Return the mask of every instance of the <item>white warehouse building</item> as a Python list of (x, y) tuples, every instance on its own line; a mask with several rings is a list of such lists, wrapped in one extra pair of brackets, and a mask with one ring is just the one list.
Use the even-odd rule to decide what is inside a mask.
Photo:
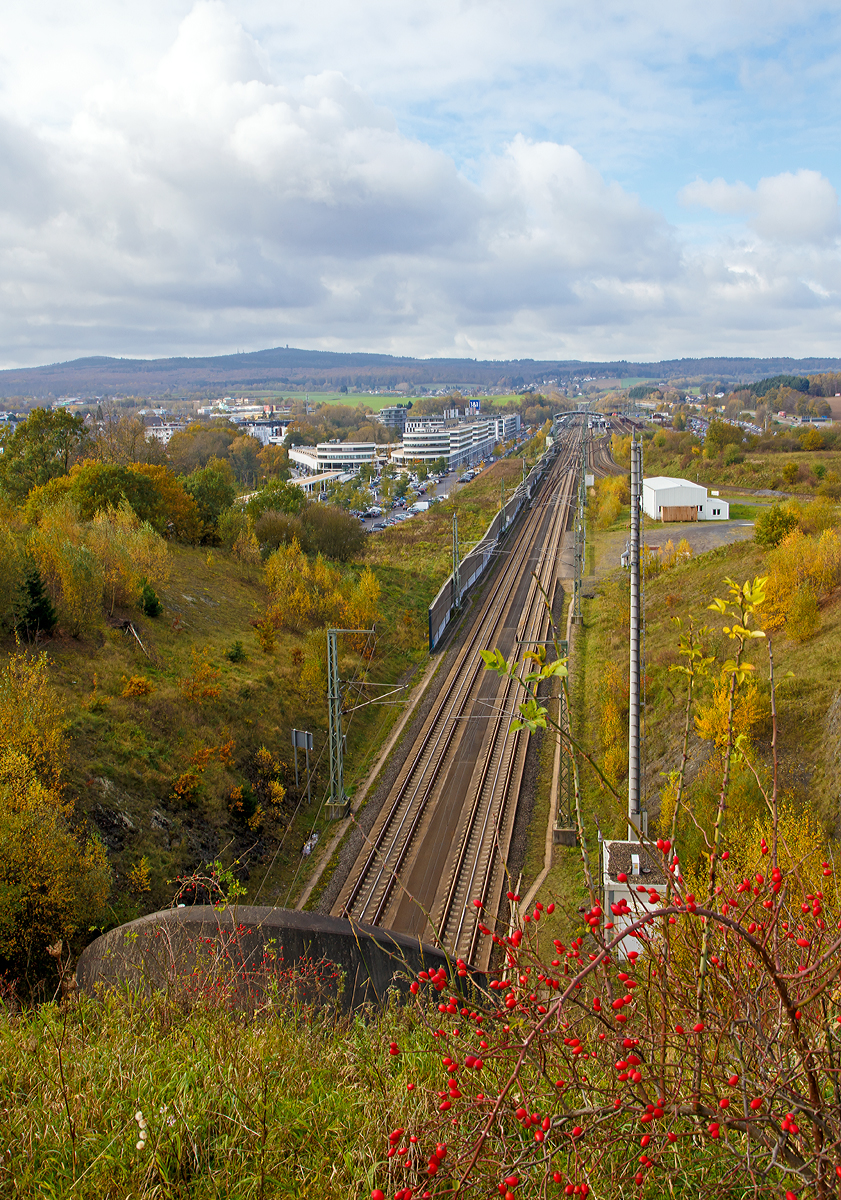
[(642, 497), (643, 512), (652, 519), (660, 522), (707, 520), (729, 520), (729, 504), (714, 494), (709, 495), (705, 487), (682, 478), (660, 477), (643, 478)]

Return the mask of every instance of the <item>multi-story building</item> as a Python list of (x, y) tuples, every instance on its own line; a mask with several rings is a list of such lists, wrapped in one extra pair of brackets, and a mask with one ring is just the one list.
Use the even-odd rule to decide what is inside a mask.
[(449, 469), (478, 462), (492, 452), (497, 440), (495, 422), (491, 420), (449, 422), (438, 417), (406, 421), (402, 446), (394, 449), (391, 456), (393, 461), (401, 463), (414, 461), (433, 462), (442, 458), (447, 461)]
[(519, 413), (511, 415), (507, 415), (495, 418), (495, 422), (497, 441), (503, 442), (511, 440), (519, 435), (521, 427), (521, 418)]
[(163, 445), (167, 445), (173, 434), (186, 428), (186, 425), (182, 423), (172, 423), (160, 421), (155, 421), (146, 425), (145, 432), (147, 438), (153, 437), (160, 441)]
[(342, 472), (355, 471), (365, 464), (376, 464), (377, 443), (357, 443), (333, 441), (326, 443), (319, 443), (316, 447), (308, 446), (291, 447), (288, 452), (291, 463), (309, 473)]
[(289, 427), (277, 421), (267, 420), (246, 423), (242, 432), (257, 439), (265, 446), (282, 444)]
[(408, 405), (397, 404), (385, 407), (378, 413), (376, 418), (379, 423), (389, 428), (395, 429), (402, 433), (404, 429), (408, 414), (410, 410)]

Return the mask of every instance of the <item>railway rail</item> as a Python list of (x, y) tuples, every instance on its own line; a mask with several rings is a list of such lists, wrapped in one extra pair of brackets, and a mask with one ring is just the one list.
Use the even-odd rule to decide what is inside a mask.
[(488, 911), (497, 911), (506, 881), (505, 871), (526, 759), (528, 733), (509, 731), (517, 700), (515, 683), (485, 670), (480, 650), (499, 648), (506, 658), (547, 637), (549, 622), (544, 595), (552, 596), (563, 537), (569, 525), (577, 482), (583, 429), (569, 429), (549, 474), (520, 525), (499, 550), (505, 560), (487, 588), (480, 611), (459, 650), (388, 797), (334, 907), (334, 914), (416, 935), (480, 967), (487, 966), (487, 939), (479, 938), (479, 914), (472, 901), (479, 897)]

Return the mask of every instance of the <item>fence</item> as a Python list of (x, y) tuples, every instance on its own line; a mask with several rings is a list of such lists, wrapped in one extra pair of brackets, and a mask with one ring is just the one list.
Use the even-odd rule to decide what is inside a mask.
[(457, 614), (461, 601), (472, 586), (482, 575), (492, 561), (499, 542), (542, 482), (558, 447), (553, 445), (544, 453), (504, 507), (494, 517), (481, 539), (462, 560), (459, 571), (460, 594), (457, 598), (453, 574), (449, 575), (429, 607), (429, 646), (430, 652), (438, 645), (453, 617)]

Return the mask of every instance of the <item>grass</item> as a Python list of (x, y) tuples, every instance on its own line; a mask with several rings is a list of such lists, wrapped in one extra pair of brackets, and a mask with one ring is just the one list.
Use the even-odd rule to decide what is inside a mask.
[[(566, 1134), (581, 1097), (597, 1105), (612, 1084), (612, 1055), (591, 1053), (586, 1072), (563, 1092), (553, 1082), (570, 1062), (560, 1036), (548, 1034), (527, 1055), (522, 1040), (535, 1018), (515, 1015), (503, 1029), (493, 996), (472, 998), (487, 1022), (480, 1029), (454, 1007), (441, 1014), (437, 991), (414, 1007), (393, 1005), (351, 1016), (281, 995), (254, 1013), (234, 1011), (212, 999), (193, 1003), (162, 991), (151, 995), (111, 991), (96, 1001), (85, 996), (0, 1016), (0, 1085), (7, 1100), (0, 1109), (0, 1191), (19, 1200), (125, 1200), (368, 1200), (376, 1186), (392, 1197), (406, 1177), (400, 1156), (411, 1147), (430, 1195), (453, 1195), (453, 1182), (469, 1164), (492, 1099), (508, 1085), (521, 1049), (520, 1085), (525, 1096), (556, 1121), (555, 1133), (538, 1154), (513, 1117), (519, 1088), (509, 1093), (479, 1160), (471, 1193), (489, 1196), (512, 1166), (521, 1172), (517, 1195), (527, 1200), (545, 1197), (553, 1168), (574, 1179), (585, 1172), (595, 1195), (625, 1195), (617, 1174), (629, 1179), (636, 1168), (639, 1109), (627, 1101), (613, 1124), (588, 1130), (604, 1152), (578, 1153)], [(697, 1127), (679, 1118), (673, 1124), (682, 1136), (652, 1183), (669, 1177), (670, 1194), (688, 1197), (710, 1192), (735, 1199), (748, 1191), (721, 1182), (731, 1165), (730, 1151), (697, 1153)], [(464, 1104), (440, 1104), (450, 1053), (461, 1059), (471, 1046), (484, 1056), (483, 1076), (471, 1078), (467, 1068), (456, 1077)], [(425, 1171), (426, 1157), (439, 1142), (441, 1173), (435, 1181)], [(581, 1037), (588, 1036), (578, 1008), (569, 1005)]]
[[(835, 473), (837, 487), (837, 476), (841, 475), (841, 451), (830, 450), (816, 451), (753, 452), (746, 453), (742, 462), (725, 465), (722, 459), (707, 459), (701, 455), (671, 457), (665, 447), (661, 450), (647, 441), (645, 469), (647, 475), (663, 475), (685, 478), (708, 487), (747, 491), (766, 490), (781, 491), (790, 494), (815, 494), (823, 486), (814, 473), (814, 467), (823, 466), (826, 476)], [(798, 466), (799, 476), (794, 483), (787, 483), (782, 472), (790, 462)]]
[[(210, 1200), (224, 1197), (323, 1200), (368, 1200), (389, 1129), (408, 1123), (406, 1077), (423, 1078), (423, 1063), (409, 1052), (397, 1060), (388, 1056), (388, 1040), (398, 1037), (412, 1051), (405, 1015), (397, 1009), (353, 1019), (325, 1010), (280, 1007), (256, 1022), (211, 1006), (183, 1011), (160, 995), (150, 1000), (112, 993), (101, 1003), (83, 998), (67, 1010), (48, 1003), (13, 1020), (0, 1019), (0, 1085), (9, 1102), (0, 1111), (0, 1136), (5, 1151), (0, 1163), (0, 1192), (21, 1198), (78, 1197), (82, 1200), (123, 1197)], [(138, 1111), (148, 1126), (146, 1146), (138, 1152)]]

